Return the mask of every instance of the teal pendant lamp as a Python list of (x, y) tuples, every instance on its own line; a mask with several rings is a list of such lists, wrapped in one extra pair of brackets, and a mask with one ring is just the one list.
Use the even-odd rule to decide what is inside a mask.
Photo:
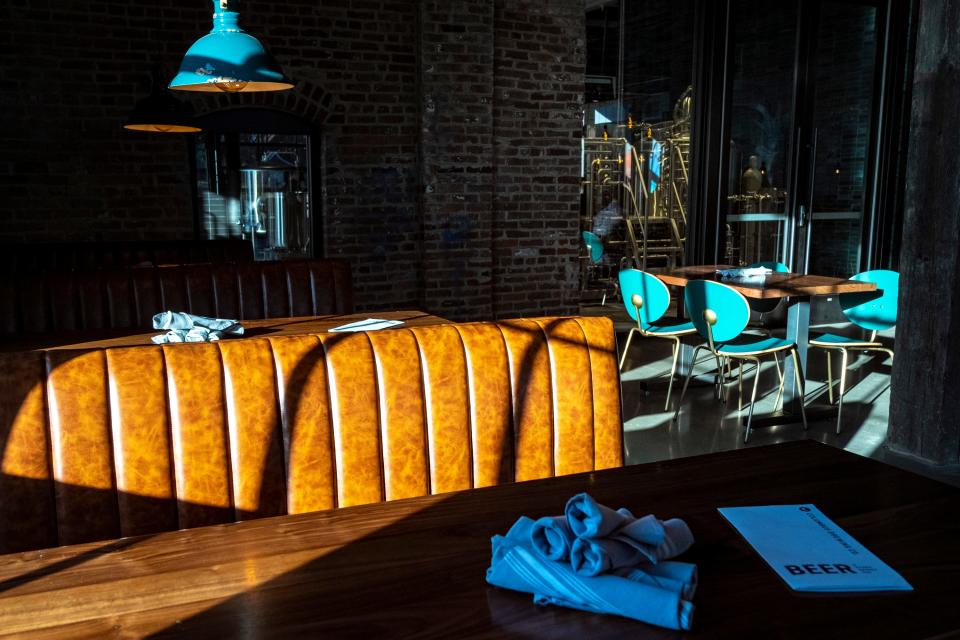
[(288, 90), (293, 87), (293, 83), (285, 77), (279, 66), (256, 38), (244, 32), (239, 25), (239, 13), (230, 9), (237, 4), (236, 0), (214, 0), (213, 28), (210, 33), (197, 40), (186, 52), (178, 73), (169, 85), (170, 89), (185, 91), (216, 92), (220, 91), (233, 93)]

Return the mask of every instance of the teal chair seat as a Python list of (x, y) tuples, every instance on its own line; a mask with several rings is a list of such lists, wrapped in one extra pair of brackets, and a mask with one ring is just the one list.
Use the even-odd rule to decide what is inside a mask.
[[(715, 357), (718, 373), (717, 378), (721, 399), (725, 398), (722, 359), (751, 361), (756, 365), (749, 412), (743, 442), (748, 441), (750, 435), (760, 369), (760, 355), (771, 355), (775, 358), (780, 384), (775, 406), (782, 397), (784, 380), (779, 364), (778, 353), (788, 351), (793, 358), (795, 374), (800, 396), (801, 414), (805, 430), (807, 425), (803, 399), (804, 382), (795, 343), (780, 338), (751, 336), (742, 334), (749, 321), (750, 307), (746, 298), (736, 290), (724, 284), (712, 281), (696, 280), (687, 283), (684, 294), (686, 309), (698, 333), (707, 340), (707, 344), (698, 346), (694, 352), (693, 363), (697, 361), (699, 350), (709, 350)], [(682, 404), (682, 400), (693, 373), (692, 365), (685, 381), (674, 419), (678, 419)], [(742, 404), (742, 388), (743, 368), (742, 363), (738, 368)]]
[(644, 332), (650, 334), (655, 334), (658, 336), (663, 336), (683, 334), (690, 334), (696, 331), (692, 322), (666, 323), (659, 321), (653, 324), (640, 325)]
[(876, 291), (843, 294), (839, 296), (838, 301), (845, 316), (855, 325), (870, 332), (869, 338), (850, 337), (828, 333), (817, 336), (809, 341), (810, 346), (826, 349), (827, 363), (827, 382), (829, 402), (834, 402), (831, 351), (841, 351), (841, 370), (836, 431), (837, 435), (841, 432), (843, 399), (846, 385), (846, 374), (849, 351), (872, 351), (888, 353), (892, 360), (894, 352), (877, 341), (877, 332), (896, 326), (899, 285), (899, 273), (888, 270), (871, 270), (854, 275), (851, 280), (875, 283), (877, 287)]
[(795, 343), (788, 340), (772, 337), (762, 338), (758, 339), (756, 336), (742, 335), (730, 341), (716, 344), (716, 349), (719, 354), (724, 356), (749, 355), (764, 354), (794, 348)]
[(666, 400), (665, 411), (669, 409), (670, 397), (681, 345), (680, 337), (697, 332), (692, 322), (663, 321), (662, 317), (669, 307), (671, 298), (669, 290), (665, 284), (654, 275), (634, 269), (625, 269), (620, 272), (619, 277), (620, 288), (627, 313), (638, 325), (630, 329), (619, 365), (622, 370), (631, 342), (635, 334), (643, 336), (672, 340), (672, 365)]
[(881, 346), (881, 343), (864, 339), (828, 333), (817, 336), (809, 341), (809, 345), (827, 348), (856, 347)]

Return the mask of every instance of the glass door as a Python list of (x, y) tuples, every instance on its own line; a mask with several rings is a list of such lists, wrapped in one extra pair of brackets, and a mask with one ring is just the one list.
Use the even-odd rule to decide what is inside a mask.
[(868, 200), (872, 141), (874, 129), (874, 99), (877, 62), (877, 7), (849, 2), (823, 1), (818, 4), (819, 11), (812, 18), (812, 39), (807, 67), (809, 80), (806, 136), (800, 134), (804, 144), (798, 175), (803, 185), (798, 194), (797, 207), (802, 209), (799, 221), (805, 226), (797, 238), (797, 261), (808, 273), (847, 277), (861, 270), (863, 248), (861, 242), (863, 225), (869, 213)]
[(862, 224), (870, 212), (869, 202), (877, 58), (877, 6), (852, 0), (788, 1), (765, 10), (752, 1), (734, 0), (731, 6), (732, 43), (730, 128), (726, 183), (726, 208), (719, 255), (724, 262), (740, 265), (763, 261), (783, 262), (794, 272), (848, 276), (860, 269)]
[(795, 102), (795, 74), (798, 27), (798, 7), (796, 2), (785, 2), (766, 8), (749, 0), (735, 0), (731, 6), (731, 21), (733, 33), (730, 134), (728, 150), (726, 216), (721, 231), (720, 257), (723, 262), (734, 265), (744, 265), (759, 261), (788, 262), (790, 217), (788, 197), (792, 191), (793, 155), (791, 151)]

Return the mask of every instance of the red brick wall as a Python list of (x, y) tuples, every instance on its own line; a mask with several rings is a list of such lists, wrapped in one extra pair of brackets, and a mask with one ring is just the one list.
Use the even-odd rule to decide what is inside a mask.
[[(576, 291), (580, 95), (583, 71), (583, 12), (580, 0), (537, 2), (522, 0), (343, 0), (336, 2), (246, 0), (241, 6), (241, 24), (268, 45), (297, 88), (287, 93), (192, 96), (199, 112), (246, 104), (279, 108), (324, 124), (323, 220), (327, 255), (348, 257), (353, 263), (359, 307), (369, 309), (419, 306), (454, 319), (571, 311)], [(185, 138), (125, 131), (120, 126), (135, 101), (147, 93), (151, 66), (160, 63), (171, 76), (185, 49), (210, 26), (210, 5), (203, 0), (161, 0), (147, 4), (114, 0), (45, 3), (14, 0), (0, 7), (0, 112), (4, 113), (0, 141), (0, 240), (60, 240), (191, 237), (193, 224), (188, 148)]]

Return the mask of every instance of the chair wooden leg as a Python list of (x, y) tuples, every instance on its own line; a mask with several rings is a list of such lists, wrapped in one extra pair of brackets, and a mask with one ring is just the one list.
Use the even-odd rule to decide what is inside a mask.
[(697, 356), (700, 351), (703, 350), (703, 346), (698, 346), (694, 351), (691, 365), (685, 380), (674, 416), (674, 420), (678, 419), (680, 411), (682, 407), (682, 401), (695, 368)]
[[(752, 392), (751, 397), (748, 419), (744, 436), (744, 443), (747, 443), (751, 432), (752, 415), (753, 415), (760, 370), (760, 363), (759, 359), (754, 359), (756, 365)], [(741, 368), (742, 371), (742, 362), (740, 362)]]
[(619, 370), (623, 371), (622, 370), (624, 364), (627, 357), (629, 348), (633, 337), (637, 330), (636, 328), (631, 328), (628, 335), (619, 364)]
[(834, 401), (833, 396), (832, 362), (831, 351), (829, 348), (824, 350), (826, 357), (828, 382), (827, 380), (828, 391), (828, 395), (829, 403), (832, 405)]
[(675, 341), (673, 347), (673, 358), (665, 406), (664, 411), (668, 411), (669, 409), (670, 398), (678, 361), (678, 357), (681, 349), (681, 342), (679, 338), (673, 338)]
[(805, 393), (804, 389), (805, 383), (804, 376), (801, 370), (798, 353), (795, 347), (791, 352), (793, 358), (795, 375), (798, 387), (801, 414), (804, 432), (808, 429), (807, 419), (805, 412)]
[(836, 429), (836, 434), (840, 435), (841, 429), (842, 411), (845, 388), (845, 383), (848, 361), (848, 349), (841, 349), (841, 356), (842, 354), (841, 365), (842, 369), (840, 375), (839, 397), (838, 404), (838, 411)]

